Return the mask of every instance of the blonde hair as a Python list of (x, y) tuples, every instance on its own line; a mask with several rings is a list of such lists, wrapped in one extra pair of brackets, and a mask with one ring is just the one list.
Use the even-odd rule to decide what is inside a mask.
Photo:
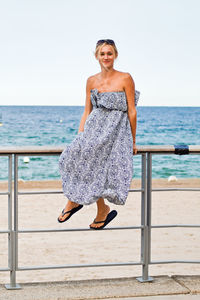
[(118, 51), (117, 48), (115, 44), (112, 44), (112, 45), (106, 42), (105, 42), (102, 44), (97, 45), (99, 44), (96, 45), (95, 54), (96, 59), (98, 56), (99, 51), (100, 51), (103, 46), (108, 45), (112, 47), (115, 55), (115, 57), (116, 59), (118, 55)]

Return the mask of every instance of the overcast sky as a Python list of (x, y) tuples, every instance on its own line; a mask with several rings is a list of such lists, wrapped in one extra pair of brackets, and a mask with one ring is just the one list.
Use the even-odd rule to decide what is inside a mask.
[(199, 106), (200, 100), (200, 12), (200, 0), (23, 0), (0, 0), (0, 105), (85, 105), (85, 85), (88, 77), (100, 71), (100, 67), (94, 56), (94, 52), (96, 41), (103, 38), (114, 39), (119, 52), (119, 56), (115, 64), (115, 69), (131, 73), (135, 83), (136, 89), (141, 91), (140, 106)]

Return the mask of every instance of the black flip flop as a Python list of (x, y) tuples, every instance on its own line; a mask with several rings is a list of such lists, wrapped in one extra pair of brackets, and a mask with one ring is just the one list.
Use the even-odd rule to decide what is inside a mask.
[(65, 219), (62, 221), (58, 218), (58, 222), (61, 223), (65, 222), (66, 221), (75, 213), (80, 210), (83, 206), (84, 205), (80, 205), (76, 207), (75, 207), (72, 209), (66, 212), (65, 213), (63, 208), (62, 212), (62, 216), (63, 216), (68, 213), (69, 213), (69, 216)]
[(92, 227), (90, 224), (90, 228), (96, 230), (100, 230), (102, 229), (109, 223), (117, 216), (117, 212), (116, 210), (112, 210), (107, 216), (105, 220), (103, 221), (98, 221), (98, 222), (94, 220), (93, 223), (95, 224), (104, 223), (102, 226), (94, 228), (96, 227)]

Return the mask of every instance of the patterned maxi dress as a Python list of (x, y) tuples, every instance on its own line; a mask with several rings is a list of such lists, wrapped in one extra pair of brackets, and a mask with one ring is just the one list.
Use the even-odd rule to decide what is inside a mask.
[[(63, 193), (68, 199), (79, 204), (87, 205), (96, 202), (100, 197), (104, 198), (113, 203), (119, 205), (124, 205), (127, 198), (133, 173), (133, 140), (131, 130), (130, 122), (128, 117), (126, 95), (124, 91), (110, 92), (104, 92), (100, 93), (97, 89), (91, 89), (91, 100), (93, 108), (86, 121), (84, 127), (84, 131), (79, 133), (74, 140), (70, 144), (66, 146), (59, 159), (59, 167), (62, 179)], [(135, 91), (135, 106), (139, 98), (140, 92)]]

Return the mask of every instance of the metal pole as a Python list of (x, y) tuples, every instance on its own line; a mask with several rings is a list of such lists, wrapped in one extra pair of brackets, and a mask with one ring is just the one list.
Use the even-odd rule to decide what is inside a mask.
[[(12, 155), (9, 155), (8, 158), (8, 229), (10, 232), (8, 235), (8, 264), (9, 268), (12, 268), (12, 253), (11, 240), (12, 222)], [(10, 277), (12, 272), (11, 270)]]
[(17, 236), (18, 230), (18, 157), (15, 153), (14, 158), (14, 223), (15, 241), (15, 264), (17, 268), (18, 262), (17, 260), (18, 256), (18, 234)]
[(148, 237), (148, 262), (152, 261), (151, 260), (151, 202), (152, 184), (152, 155), (151, 153), (147, 153), (147, 219)]
[[(151, 153), (147, 153), (147, 226), (148, 242), (146, 246), (147, 246), (147, 253), (148, 259), (147, 257), (148, 262), (148, 266), (151, 261), (151, 203), (152, 185), (152, 155)], [(153, 281), (153, 278), (149, 276), (148, 275), (148, 279), (145, 281)]]
[[(11, 226), (10, 241), (10, 247), (9, 252), (10, 260), (9, 258), (11, 271), (10, 272), (10, 284), (5, 285), (6, 289), (21, 289), (20, 285), (17, 284), (16, 281), (17, 257), (18, 255), (18, 234), (17, 236), (18, 230), (18, 157), (15, 153), (14, 156), (14, 230), (12, 230), (12, 204), (11, 202), (9, 207), (11, 210), (11, 212), (9, 212), (9, 226)], [(9, 189), (12, 193), (12, 161), (10, 158), (9, 163)], [(10, 215), (11, 213), (11, 217), (10, 219)]]
[(148, 278), (148, 266), (146, 258), (147, 256), (145, 252), (146, 252), (146, 248), (145, 247), (146, 241), (145, 241), (147, 236), (146, 223), (146, 154), (142, 154), (142, 165), (141, 184), (142, 189), (141, 198), (141, 225), (144, 226), (141, 230), (141, 260), (143, 264), (142, 265), (142, 277), (138, 278), (139, 281), (142, 281)]
[(148, 200), (148, 175), (149, 167), (148, 169), (149, 164), (147, 165), (148, 161), (147, 160), (146, 154), (142, 154), (142, 174), (141, 178), (142, 182), (141, 205), (141, 225), (143, 225), (143, 227), (141, 230), (141, 251), (142, 271), (142, 277), (138, 277), (137, 280), (141, 282), (146, 282), (153, 281), (153, 278), (148, 275), (149, 264), (149, 260), (150, 254), (149, 253), (150, 247), (149, 249), (150, 244), (149, 225), (149, 214), (150, 216), (149, 210), (152, 207), (149, 207)]

